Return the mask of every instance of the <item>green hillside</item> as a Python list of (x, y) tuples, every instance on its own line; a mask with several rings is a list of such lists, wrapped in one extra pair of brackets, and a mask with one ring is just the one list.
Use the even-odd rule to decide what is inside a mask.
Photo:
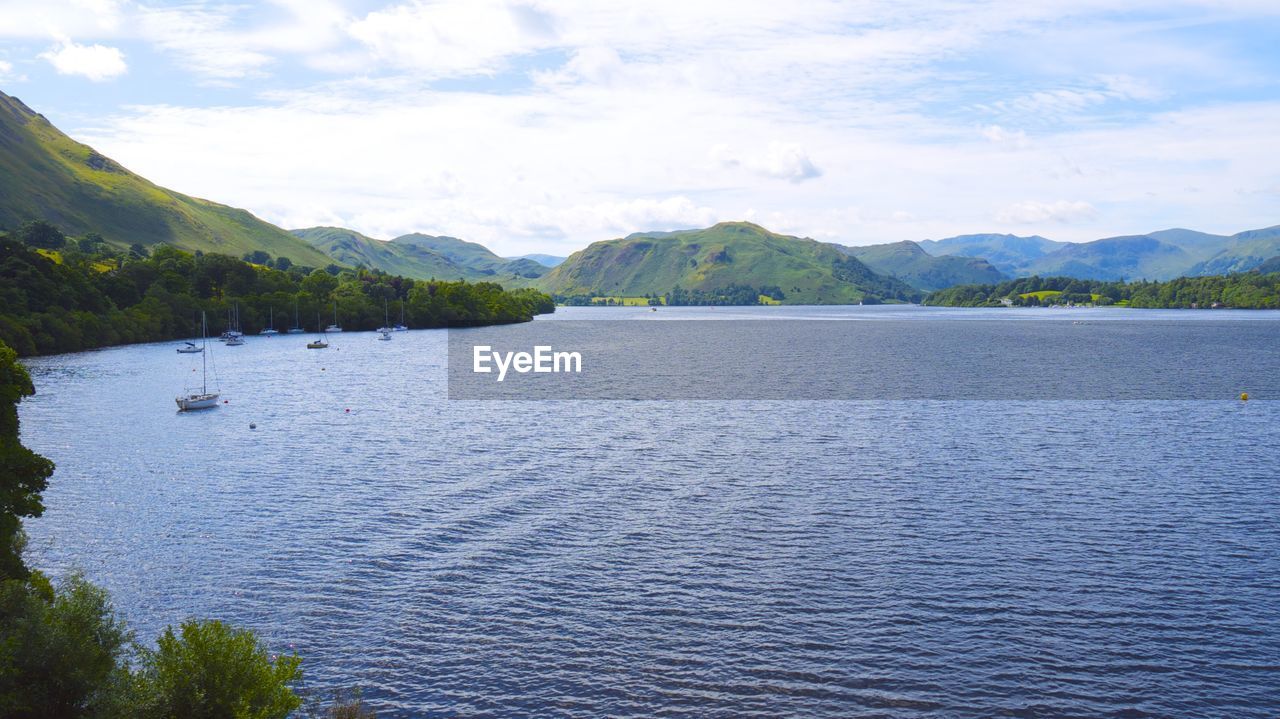
[(899, 280), (878, 275), (835, 245), (773, 233), (759, 226), (744, 222), (725, 222), (706, 229), (671, 232), (637, 233), (624, 238), (597, 242), (574, 254), (534, 283), (539, 289), (561, 295), (642, 296), (646, 294), (666, 294), (678, 287), (685, 290), (714, 290), (736, 285), (780, 288), (787, 304), (835, 304), (882, 300), (909, 300), (919, 295), (914, 289)]
[(1214, 275), (1252, 270), (1280, 253), (1280, 225), (1267, 228), (1237, 233), (1230, 238), (1230, 244), (1203, 262), (1192, 268), (1187, 274), (1192, 275)]
[(420, 247), (377, 240), (348, 229), (331, 227), (316, 227), (294, 230), (291, 233), (340, 263), (352, 266), (383, 270), (389, 273), (422, 279), (475, 279), (484, 276), (470, 268), (460, 265), (445, 257)]
[(412, 233), (392, 239), (393, 244), (432, 252), (442, 256), (461, 266), (469, 268), (492, 278), (506, 278), (510, 280), (531, 279), (540, 277), (546, 273), (549, 267), (530, 258), (517, 258), (511, 259), (500, 257), (483, 245), (447, 236), (434, 236), (417, 233)]
[(933, 256), (926, 252), (918, 243), (908, 241), (894, 243), (855, 247), (841, 248), (861, 261), (877, 273), (895, 277), (918, 289), (926, 292), (962, 284), (987, 284), (999, 282), (1009, 278), (985, 259), (955, 255)]
[(259, 249), (275, 257), (286, 256), (296, 264), (321, 267), (332, 261), (285, 231), (253, 216), (249, 212), (185, 195), (155, 185), (85, 145), (75, 142), (16, 98), (0, 93), (0, 227), (14, 227), (29, 219), (47, 220), (71, 235), (96, 232), (116, 246), (168, 244), (191, 251), (215, 252), (237, 256)]

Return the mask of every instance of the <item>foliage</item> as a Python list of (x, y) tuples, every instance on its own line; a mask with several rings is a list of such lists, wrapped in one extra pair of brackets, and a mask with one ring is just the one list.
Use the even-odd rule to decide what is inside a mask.
[(407, 324), (418, 329), (452, 324), (475, 325), (528, 321), (535, 314), (554, 311), (550, 296), (526, 288), (508, 292), (497, 284), (414, 280), (373, 270), (314, 269), (275, 261), (276, 270), (217, 253), (194, 255), (162, 244), (152, 247), (149, 258), (112, 252), (109, 248), (86, 252), (80, 247), (102, 247), (94, 242), (73, 244), (62, 250), (59, 264), (12, 239), (0, 237), (0, 339), (15, 348), (20, 356), (76, 351), (111, 345), (183, 338), (199, 334), (199, 312), (206, 311), (213, 334), (226, 328), (230, 310), (238, 307), (242, 330), (250, 334), (269, 326), (315, 328), (331, 323), (336, 303), (339, 324), (350, 330), (371, 330), (385, 323), (384, 307), (398, 319), (402, 309)]
[(66, 242), (66, 237), (58, 228), (47, 222), (36, 220), (30, 220), (21, 225), (15, 234), (17, 240), (30, 247), (57, 250), (65, 246)]
[(965, 285), (935, 292), (926, 297), (924, 304), (944, 306), (1000, 306), (1004, 300), (1015, 306), (1031, 306), (1077, 304), (1126, 304), (1131, 307), (1152, 308), (1206, 308), (1225, 307), (1245, 309), (1280, 309), (1280, 273), (1247, 272), (1227, 275), (1200, 277), (1183, 277), (1162, 282), (1148, 281), (1128, 282), (1074, 279), (1067, 277), (1028, 277), (992, 285)]
[(33, 395), (34, 389), (27, 371), (17, 362), (15, 350), (0, 342), (0, 580), (23, 579), (29, 575), (21, 556), (22, 545), (21, 522), (22, 517), (38, 517), (43, 511), (41, 495), (53, 470), (53, 463), (23, 446), (20, 441), (17, 405), (23, 397)]
[(213, 620), (184, 622), (177, 633), (168, 627), (158, 639), (156, 650), (143, 650), (140, 669), (137, 676), (138, 717), (151, 719), (282, 719), (301, 705), (301, 700), (288, 686), (301, 678), (301, 659), (293, 655), (272, 657), (254, 633)]
[(56, 590), (37, 572), (27, 581), (11, 579), (0, 582), (0, 717), (56, 719), (100, 715), (119, 715), (120, 688), (128, 684), (122, 662), (131, 637), (122, 621), (115, 614), (105, 592), (76, 575), (66, 578)]

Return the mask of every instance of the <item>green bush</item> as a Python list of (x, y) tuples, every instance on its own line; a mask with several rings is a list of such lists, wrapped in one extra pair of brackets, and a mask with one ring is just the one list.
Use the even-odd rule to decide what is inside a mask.
[(124, 684), (122, 662), (131, 638), (122, 621), (117, 618), (104, 591), (74, 574), (54, 589), (43, 575), (33, 572), (29, 580), (7, 580), (0, 583), (0, 716), (16, 719), (33, 718), (54, 719), (93, 716), (128, 716), (118, 711), (119, 688)]
[(184, 621), (177, 634), (171, 626), (159, 637), (155, 650), (143, 650), (140, 669), (136, 676), (137, 716), (143, 719), (282, 719), (301, 706), (301, 700), (288, 686), (301, 678), (301, 659), (294, 655), (272, 657), (254, 633), (214, 621)]

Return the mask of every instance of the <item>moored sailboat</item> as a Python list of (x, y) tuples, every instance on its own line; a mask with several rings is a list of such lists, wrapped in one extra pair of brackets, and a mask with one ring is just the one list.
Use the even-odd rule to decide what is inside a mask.
[(288, 334), (299, 334), (304, 333), (304, 330), (300, 324), (299, 317), (298, 300), (295, 298), (295, 320), (292, 327), (288, 328)]
[(207, 328), (203, 312), (201, 321), (202, 329), (202, 345), (199, 349), (202, 355), (202, 383), (199, 392), (189, 392), (174, 399), (180, 411), (186, 411), (204, 409), (216, 407), (219, 396), (219, 391), (210, 392), (208, 386), (208, 363), (207, 340)]

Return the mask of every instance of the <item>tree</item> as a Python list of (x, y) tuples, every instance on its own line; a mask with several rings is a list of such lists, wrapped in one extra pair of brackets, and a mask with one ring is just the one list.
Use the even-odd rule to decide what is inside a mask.
[(93, 715), (126, 716), (131, 712), (110, 709), (121, 699), (116, 690), (128, 684), (121, 660), (132, 636), (115, 614), (105, 591), (74, 575), (63, 581), (56, 591), (40, 573), (33, 573), (31, 581), (11, 580), (0, 582), (0, 699), (0, 716), (16, 719), (68, 719)]
[(275, 259), (274, 268), (280, 271), (288, 271), (293, 265), (292, 260), (286, 256), (280, 256)]
[(22, 224), (16, 232), (16, 238), (22, 243), (34, 248), (56, 250), (66, 246), (66, 237), (58, 228), (47, 222), (39, 220), (31, 220)]
[(149, 254), (148, 250), (142, 245), (138, 243), (131, 244), (129, 249), (132, 256), (138, 258), (147, 258)]
[(283, 719), (303, 703), (288, 685), (301, 679), (300, 658), (295, 655), (271, 657), (266, 648), (252, 631), (234, 628), (219, 621), (184, 621), (176, 635), (171, 626), (161, 634), (155, 650), (144, 650), (137, 682), (137, 716), (152, 719)]
[(28, 372), (17, 361), (16, 352), (0, 341), (0, 579), (24, 579), (30, 574), (21, 558), (22, 541), (21, 522), (22, 517), (38, 517), (43, 511), (41, 496), (54, 467), (52, 462), (23, 446), (19, 440), (19, 423), (17, 405), (23, 397), (35, 394)]

